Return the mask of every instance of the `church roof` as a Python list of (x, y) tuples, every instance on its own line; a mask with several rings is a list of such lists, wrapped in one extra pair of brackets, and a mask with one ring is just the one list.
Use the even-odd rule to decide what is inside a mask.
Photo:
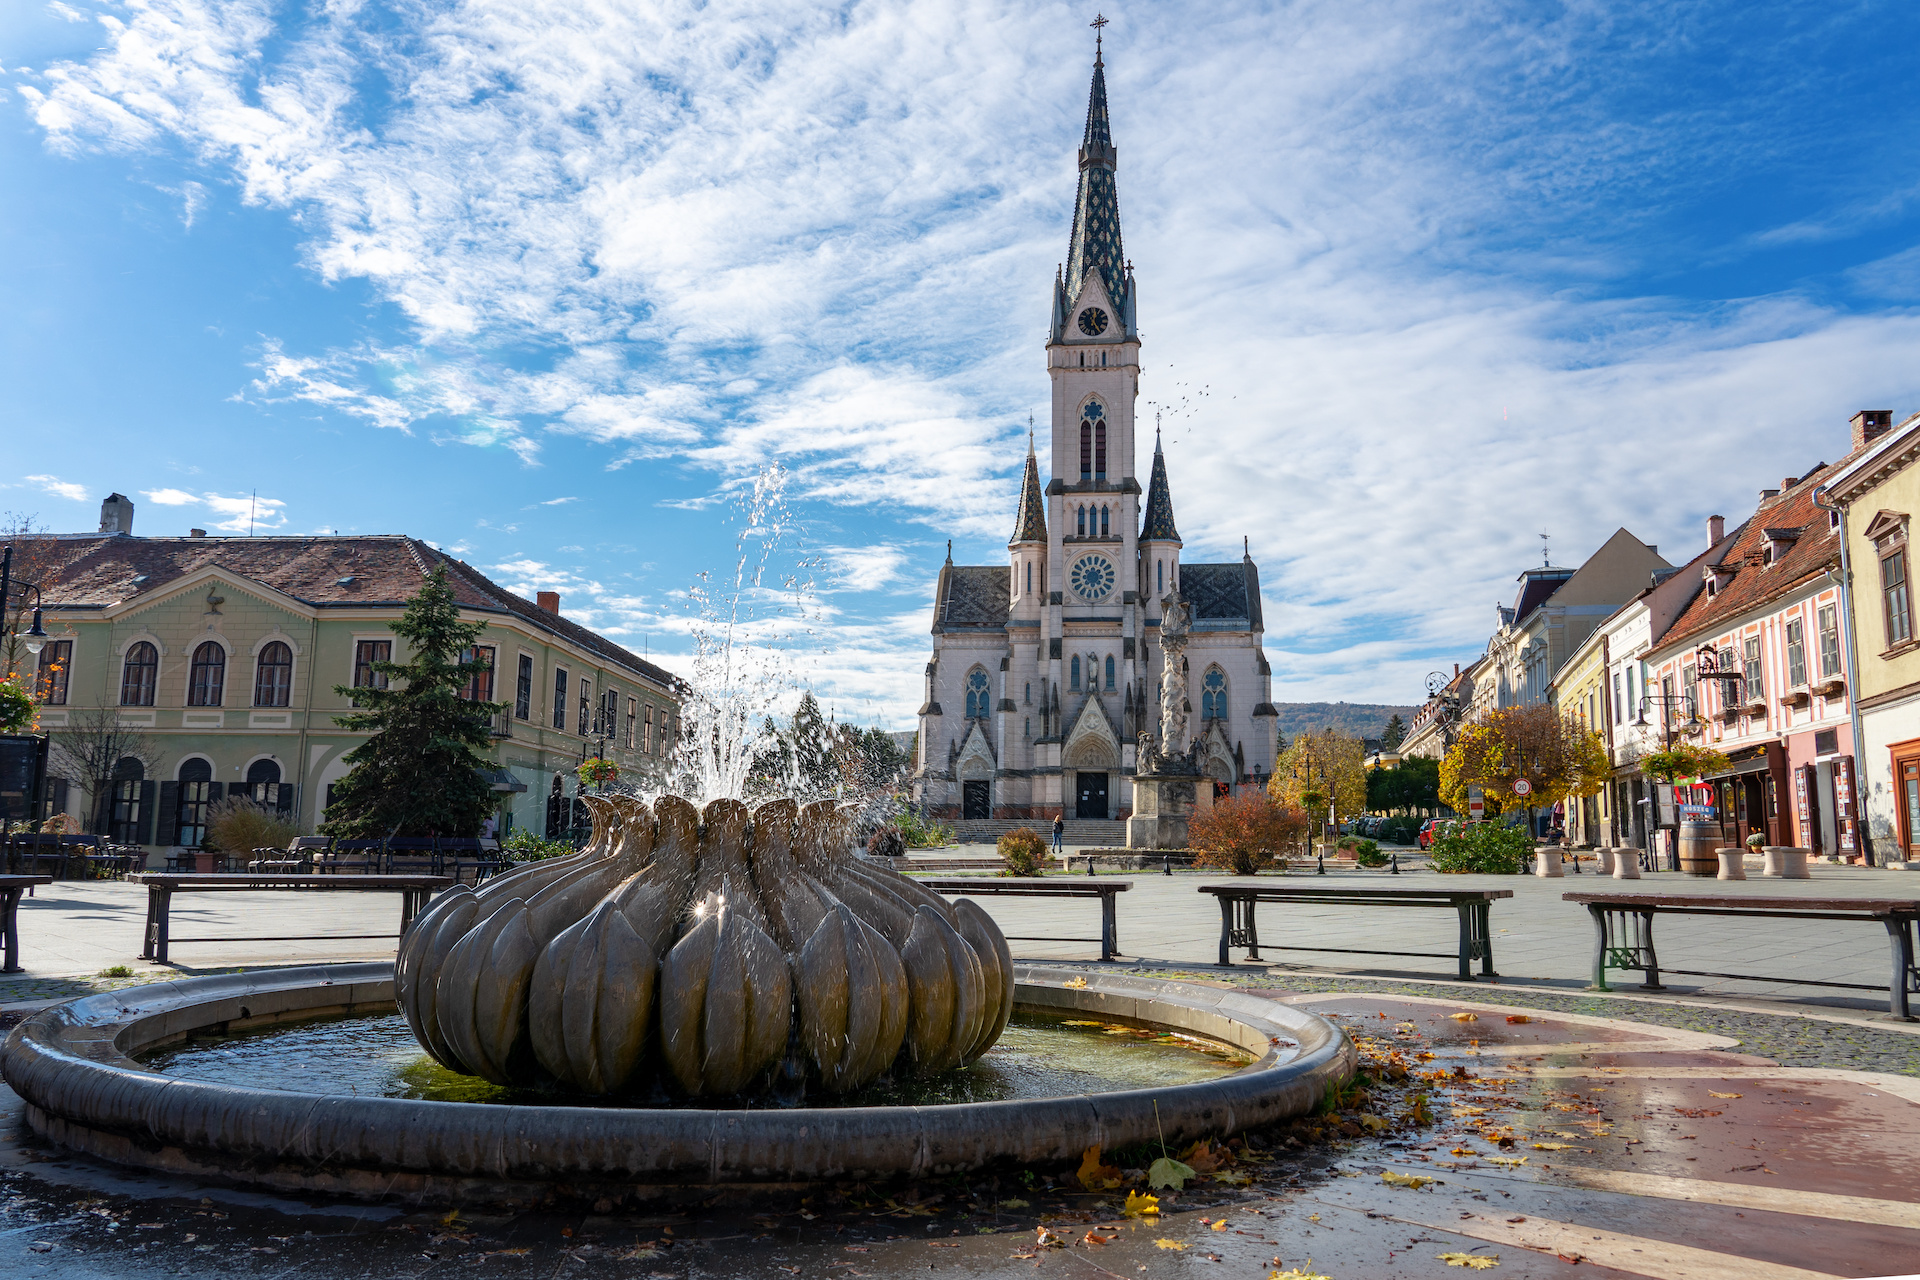
[(1065, 283), (1069, 296), (1078, 291), (1088, 271), (1098, 269), (1108, 294), (1125, 315), (1127, 290), (1115, 176), (1116, 150), (1112, 142), (1102, 58), (1096, 55), (1083, 141), (1079, 154), (1080, 174)]
[(1180, 566), (1181, 594), (1191, 608), (1193, 624), (1197, 629), (1220, 630), (1264, 630), (1257, 571), (1251, 559), (1236, 563), (1212, 564), (1185, 563)]
[(1159, 437), (1156, 430), (1156, 443), (1140, 539), (1179, 542), (1180, 538), (1175, 525), (1170, 496), (1170, 489)]
[(985, 627), (1004, 628), (1010, 612), (1011, 568), (1007, 566), (959, 566), (950, 564), (943, 566), (937, 590), (933, 629), (936, 634), (955, 627)]
[(1009, 541), (1010, 545), (1028, 542), (1046, 542), (1047, 534), (1044, 519), (1044, 502), (1032, 437), (1030, 432), (1029, 448), (1014, 532)]

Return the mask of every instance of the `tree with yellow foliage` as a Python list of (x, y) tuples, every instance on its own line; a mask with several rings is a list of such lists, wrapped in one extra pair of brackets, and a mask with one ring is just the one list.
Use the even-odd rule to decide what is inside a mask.
[[(1469, 787), (1479, 786), (1488, 813), (1494, 816), (1511, 809), (1531, 808), (1594, 795), (1605, 785), (1610, 769), (1601, 735), (1575, 716), (1563, 717), (1547, 705), (1498, 708), (1465, 725), (1440, 765), (1440, 799), (1458, 811), (1467, 809)], [(1516, 792), (1515, 784), (1524, 778), (1531, 790), (1524, 796)]]
[[(1342, 818), (1366, 811), (1367, 784), (1363, 740), (1326, 729), (1319, 733), (1301, 733), (1278, 758), (1267, 791), (1273, 802), (1287, 809), (1305, 809), (1324, 819), (1328, 801)], [(1317, 804), (1307, 804), (1308, 796), (1317, 797)]]

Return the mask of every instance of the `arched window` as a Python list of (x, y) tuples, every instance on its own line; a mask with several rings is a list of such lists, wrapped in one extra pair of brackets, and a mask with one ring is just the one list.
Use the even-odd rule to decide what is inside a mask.
[(1116, 670), (1115, 661), (1112, 655), (1108, 655), (1105, 659), (1105, 686), (1108, 691), (1113, 691), (1116, 687)]
[(1024, 705), (1032, 705), (1031, 688), (1031, 682), (1026, 682), (1024, 688)]
[(176, 845), (185, 848), (197, 848), (205, 841), (208, 810), (210, 806), (213, 769), (205, 758), (196, 758), (183, 762), (179, 769), (178, 782)]
[(989, 693), (990, 689), (989, 678), (983, 670), (976, 668), (967, 676), (965, 697), (967, 718), (985, 718), (989, 715), (990, 700)]
[(188, 706), (218, 707), (222, 705), (224, 680), (225, 650), (215, 641), (205, 641), (195, 651), (191, 662), (188, 695)]
[(1075, 655), (1071, 660), (1069, 686), (1071, 690), (1078, 691), (1081, 683), (1081, 661), (1079, 656)]
[(1093, 449), (1092, 440), (1092, 426), (1088, 421), (1082, 421), (1080, 432), (1080, 473), (1083, 480), (1091, 477)]
[(1025, 592), (1030, 595), (1032, 592), (1032, 562), (1027, 562), (1025, 568)]
[(1103, 505), (1100, 512), (1100, 535), (1107, 536), (1110, 530), (1109, 509), (1107, 506)]
[(253, 703), (257, 707), (288, 707), (292, 675), (292, 658), (289, 645), (276, 641), (267, 645), (261, 650), (256, 666), (256, 680)]
[(254, 800), (270, 808), (291, 807), (282, 803), (281, 767), (271, 758), (254, 761), (248, 768), (246, 778), (246, 793)]
[(1085, 537), (1087, 532), (1086, 523), (1086, 509), (1083, 507), (1076, 508), (1077, 518), (1077, 536)]
[(140, 832), (143, 818), (141, 802), (145, 767), (140, 759), (131, 756), (119, 758), (114, 766), (111, 796), (110, 835), (116, 844), (142, 844)]
[(1095, 422), (1094, 431), (1094, 470), (1096, 478), (1104, 479), (1107, 471), (1107, 427), (1104, 421)]
[(1163, 593), (1165, 585), (1165, 573), (1164, 575), (1165, 563), (1163, 560), (1156, 560), (1156, 593)]
[(1227, 701), (1226, 680), (1223, 672), (1217, 667), (1210, 667), (1203, 678), (1202, 719), (1227, 720)]
[(158, 661), (157, 650), (153, 644), (141, 640), (128, 649), (124, 662), (120, 704), (127, 706), (154, 706)]

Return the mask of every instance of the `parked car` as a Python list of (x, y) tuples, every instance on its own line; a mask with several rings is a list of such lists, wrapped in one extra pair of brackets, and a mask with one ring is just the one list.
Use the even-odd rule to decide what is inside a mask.
[(1430, 849), (1436, 836), (1448, 830), (1458, 823), (1456, 819), (1448, 819), (1431, 818), (1424, 821), (1416, 836), (1416, 844), (1422, 850)]

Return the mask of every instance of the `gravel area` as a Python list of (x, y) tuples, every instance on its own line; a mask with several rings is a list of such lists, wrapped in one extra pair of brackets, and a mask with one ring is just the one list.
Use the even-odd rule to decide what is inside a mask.
[[(1519, 1007), (1610, 1018), (1726, 1036), (1739, 1041), (1740, 1051), (1772, 1059), (1781, 1066), (1835, 1068), (1920, 1076), (1920, 1034), (1794, 1016), (1685, 1006), (1591, 994), (1560, 994), (1532, 988), (1475, 987), (1471, 989), (1417, 982), (1357, 981), (1303, 974), (1280, 976), (1234, 974), (1232, 982), (1248, 989), (1316, 993), (1331, 992), (1415, 996)], [(1219, 982), (1221, 973), (1136, 965), (1125, 972)]]

